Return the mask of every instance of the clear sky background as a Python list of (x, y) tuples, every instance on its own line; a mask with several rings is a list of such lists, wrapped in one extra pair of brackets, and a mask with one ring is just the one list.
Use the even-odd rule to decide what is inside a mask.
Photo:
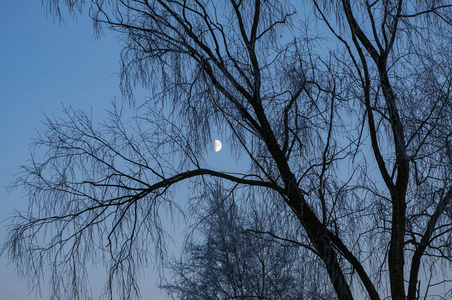
[[(96, 117), (103, 115), (105, 110), (111, 108), (112, 99), (120, 99), (118, 74), (120, 45), (113, 32), (97, 41), (94, 37), (91, 19), (81, 15), (75, 23), (68, 17), (64, 25), (60, 25), (47, 13), (38, 0), (22, 0), (20, 1), (2, 1), (0, 13), (0, 184), (0, 221), (0, 235), (3, 241), (9, 221), (4, 221), (16, 210), (27, 210), (27, 199), (22, 191), (7, 192), (6, 188), (14, 179), (20, 165), (25, 164), (30, 154), (29, 146), (33, 138), (37, 138), (37, 131), (44, 129), (43, 123), (44, 115), (61, 115), (62, 105), (93, 111)], [(39, 299), (34, 293), (29, 294), (27, 282), (18, 278), (14, 271), (14, 266), (7, 263), (7, 259), (3, 255), (0, 259), (0, 299), (12, 299), (16, 300)], [(156, 279), (151, 270), (142, 281), (141, 288), (143, 299), (168, 299), (155, 288)], [(92, 288), (96, 297), (96, 289), (100, 289), (105, 282), (92, 280)], [(48, 299), (48, 286), (42, 286), (42, 299)], [(98, 273), (104, 272), (101, 266)]]
[[(120, 103), (119, 80), (118, 76), (120, 47), (118, 38), (111, 32), (97, 41), (94, 37), (91, 20), (85, 15), (79, 16), (76, 23), (68, 16), (64, 25), (59, 25), (43, 8), (40, 0), (2, 0), (0, 12), (0, 222), (0, 235), (2, 243), (5, 236), (9, 218), (15, 210), (27, 210), (27, 199), (22, 191), (7, 191), (6, 187), (11, 184), (20, 167), (30, 156), (29, 144), (37, 137), (37, 131), (41, 131), (45, 128), (42, 122), (46, 115), (61, 115), (62, 106), (72, 106), (77, 109), (91, 110), (98, 121), (111, 106), (111, 102), (116, 98)], [(29, 294), (27, 281), (19, 279), (15, 273), (13, 265), (8, 265), (7, 258), (3, 255), (0, 259), (0, 299), (23, 300), (48, 299), (48, 287), (43, 284), (40, 297), (33, 293)], [(168, 298), (156, 288), (157, 277), (152, 269), (141, 280), (141, 290), (143, 299), (164, 300)], [(212, 169), (236, 169), (237, 165), (233, 163), (229, 154), (227, 144), (223, 143), (224, 148), (219, 154), (210, 154), (207, 160)], [(96, 299), (103, 284), (103, 268), (100, 266), (91, 282), (91, 288)], [(180, 196), (184, 195), (183, 187)]]

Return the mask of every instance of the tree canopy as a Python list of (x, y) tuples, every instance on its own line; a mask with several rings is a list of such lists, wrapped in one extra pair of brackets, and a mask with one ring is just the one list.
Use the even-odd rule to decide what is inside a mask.
[(281, 238), (287, 234), (286, 223), (280, 223), (282, 211), (276, 205), (267, 203), (249, 207), (240, 200), (219, 184), (213, 184), (198, 207), (192, 212), (203, 220), (197, 224), (191, 237), (187, 242), (181, 259), (175, 258), (170, 262), (168, 270), (171, 276), (161, 287), (174, 299), (193, 299), (202, 300), (225, 299), (310, 299), (314, 300), (334, 298), (334, 291), (330, 287), (328, 277), (313, 253), (293, 240)]
[[(123, 298), (138, 297), (137, 274), (153, 255), (164, 253), (164, 232), (159, 213), (173, 209), (187, 210), (174, 204), (172, 190), (181, 181), (191, 181), (195, 192), (185, 205), (195, 209), (211, 185), (221, 179), (235, 199), (252, 196), (253, 201), (242, 201), (249, 206), (278, 204), (290, 213), (280, 214), (280, 223), (289, 225), (282, 235), (294, 239), (318, 259), (338, 299), (417, 299), (431, 296), (450, 297), (450, 273), (451, 261), (452, 155), (450, 143), (452, 131), (452, 3), (440, 0), (345, 0), (323, 1), (255, 0), (251, 1), (177, 0), (43, 0), (48, 10), (58, 18), (63, 5), (75, 14), (88, 12), (94, 21), (96, 31), (111, 30), (119, 34), (124, 47), (121, 58), (121, 89), (137, 114), (126, 121), (116, 106), (102, 124), (95, 123), (86, 113), (68, 108), (63, 118), (48, 118), (47, 127), (35, 144), (36, 154), (17, 179), (17, 186), (25, 188), (30, 198), (29, 212), (18, 215), (12, 222), (8, 238), (1, 248), (17, 266), (19, 271), (37, 282), (44, 276), (50, 275), (54, 297), (84, 298), (87, 282), (86, 263), (102, 259), (109, 273), (105, 296), (112, 297), (112, 286), (117, 286)], [(234, 155), (248, 164), (240, 174), (210, 169), (205, 160), (212, 133), (221, 132), (232, 146)], [(149, 100), (135, 100), (132, 93), (137, 86), (149, 90)]]

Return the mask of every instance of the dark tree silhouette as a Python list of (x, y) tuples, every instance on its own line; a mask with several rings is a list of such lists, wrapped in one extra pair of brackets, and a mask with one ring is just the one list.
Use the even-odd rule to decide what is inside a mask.
[(169, 267), (172, 278), (162, 286), (173, 299), (274, 299), (334, 299), (334, 291), (330, 287), (327, 275), (313, 253), (306, 250), (305, 246), (290, 238), (281, 238), (287, 235), (286, 224), (280, 222), (281, 213), (285, 213), (278, 205), (256, 203), (249, 205), (243, 205), (247, 198), (244, 194), (238, 199), (221, 185), (213, 185), (203, 199), (202, 206), (192, 212), (201, 219), (185, 247), (182, 259), (173, 259)]
[[(133, 90), (138, 84), (150, 91), (152, 99), (138, 105), (136, 117), (125, 122), (116, 109), (104, 124), (95, 125), (85, 113), (68, 109), (64, 119), (48, 119), (48, 128), (35, 145), (45, 148), (43, 158), (33, 158), (16, 184), (28, 190), (31, 211), (14, 219), (3, 249), (21, 272), (38, 281), (46, 270), (50, 275), (56, 299), (66, 291), (72, 298), (82, 298), (86, 277), (83, 266), (92, 259), (103, 258), (109, 269), (108, 292), (116, 281), (124, 299), (138, 295), (137, 274), (153, 250), (164, 248), (159, 212), (173, 208), (172, 189), (179, 182), (192, 179), (199, 188), (218, 179), (255, 194), (255, 201), (284, 203), (303, 229), (305, 244), (321, 261), (338, 299), (415, 299), (440, 294), (430, 288), (452, 280), (451, 275), (440, 270), (451, 267), (451, 207), (452, 189), (451, 162), (452, 4), (442, 0), (310, 1), (117, 0), (63, 1), (73, 14), (88, 8), (98, 31), (107, 28), (119, 33), (123, 41), (121, 84), (124, 93), (133, 104)], [(211, 134), (216, 131), (226, 135), (236, 154), (249, 160), (249, 168), (240, 174), (209, 169), (204, 160)], [(46, 7), (56, 16), (60, 16), (60, 0), (45, 0)], [(198, 201), (187, 201), (188, 205), (197, 205)], [(443, 297), (451, 296), (446, 288)]]

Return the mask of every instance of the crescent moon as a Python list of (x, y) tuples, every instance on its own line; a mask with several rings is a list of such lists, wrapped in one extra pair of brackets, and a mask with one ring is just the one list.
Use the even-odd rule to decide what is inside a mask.
[(222, 147), (222, 143), (218, 140), (216, 140), (214, 141), (215, 147), (215, 152), (219, 152), (220, 151)]

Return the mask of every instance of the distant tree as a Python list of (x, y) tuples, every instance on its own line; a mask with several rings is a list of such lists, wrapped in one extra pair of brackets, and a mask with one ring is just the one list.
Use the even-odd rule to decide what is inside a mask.
[[(251, 1), (169, 0), (45, 0), (48, 9), (58, 17), (62, 1), (74, 14), (88, 7), (97, 29), (107, 28), (117, 32), (123, 41), (121, 88), (132, 104), (134, 89), (138, 84), (150, 91), (151, 99), (137, 105), (137, 117), (125, 122), (119, 110), (113, 110), (110, 119), (98, 125), (85, 113), (68, 109), (64, 119), (48, 119), (48, 130), (39, 137), (36, 154), (17, 181), (30, 195), (30, 210), (14, 218), (3, 248), (20, 273), (37, 283), (44, 275), (50, 275), (54, 298), (85, 298), (86, 275), (85, 267), (88, 262), (103, 260), (109, 271), (106, 295), (112, 297), (112, 285), (118, 286), (122, 299), (138, 296), (137, 274), (153, 253), (164, 254), (163, 231), (159, 214), (175, 206), (171, 191), (179, 182), (191, 179), (200, 191), (215, 179), (235, 186), (231, 193), (244, 189), (262, 204), (277, 200), (289, 209), (304, 233), (302, 242), (321, 260), (338, 299), (415, 299), (436, 296), (451, 297), (450, 289), (444, 284), (440, 294), (437, 287), (452, 280), (450, 272), (452, 253), (452, 161), (452, 93), (452, 4), (446, 0), (323, 1), (255, 0)], [(233, 151), (250, 166), (239, 174), (209, 169), (204, 159), (213, 132), (222, 132)], [(198, 206), (200, 201), (187, 201), (188, 206)]]
[(334, 291), (329, 286), (326, 273), (320, 267), (312, 253), (308, 253), (302, 244), (284, 237), (284, 225), (279, 222), (278, 208), (273, 205), (259, 206), (259, 202), (249, 206), (242, 207), (243, 202), (230, 196), (228, 191), (218, 185), (213, 185), (210, 194), (203, 198), (204, 207), (195, 211), (202, 221), (197, 225), (193, 238), (186, 244), (183, 258), (172, 260), (170, 267), (172, 278), (162, 286), (173, 299), (197, 299), (201, 300), (220, 299), (332, 299)]

